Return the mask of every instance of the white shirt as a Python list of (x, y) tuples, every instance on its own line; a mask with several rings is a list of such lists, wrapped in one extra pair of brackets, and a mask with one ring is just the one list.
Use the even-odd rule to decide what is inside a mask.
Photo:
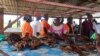
[(38, 21), (33, 21), (31, 24), (31, 25), (33, 29), (33, 35), (37, 36), (36, 35), (36, 33), (41, 31), (42, 27), (40, 22)]
[(96, 24), (97, 23), (93, 22), (93, 29), (96, 30)]

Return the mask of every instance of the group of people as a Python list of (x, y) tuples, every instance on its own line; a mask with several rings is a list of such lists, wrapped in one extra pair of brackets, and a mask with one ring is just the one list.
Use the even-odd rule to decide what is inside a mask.
[(24, 17), (24, 21), (25, 21), (23, 25), (22, 26), (22, 37), (24, 37), (27, 32), (29, 35), (29, 37), (34, 36), (45, 36), (49, 33), (55, 33), (59, 35), (59, 36), (63, 36), (61, 35), (69, 33), (73, 34), (74, 31), (73, 28), (72, 24), (73, 26), (72, 21), (73, 18), (72, 17), (68, 17), (68, 21), (67, 19), (68, 22), (65, 24), (63, 24), (64, 19), (62, 18), (64, 17), (55, 17), (52, 25), (49, 25), (48, 21), (48, 17), (44, 17), (43, 21), (42, 19), (40, 23), (39, 20), (42, 18), (40, 17), (36, 17), (36, 21), (32, 21), (34, 22), (31, 24), (32, 20), (32, 16), (28, 15), (25, 15)]
[[(76, 33), (75, 32), (75, 28), (76, 29), (74, 24), (73, 23), (73, 18), (71, 16), (67, 18), (67, 23), (65, 24), (62, 22), (64, 21), (63, 17), (55, 17), (53, 21), (53, 23), (51, 26), (48, 22), (48, 17), (43, 17), (45, 18), (41, 20), (41, 19), (41, 17), (36, 17), (36, 21), (32, 21), (34, 22), (31, 24), (32, 20), (32, 16), (30, 15), (25, 15), (24, 17), (24, 21), (25, 21), (23, 25), (22, 26), (22, 37), (24, 37), (27, 32), (31, 38), (31, 36), (46, 36), (48, 32), (49, 33), (55, 33), (59, 35), (60, 36), (62, 36), (64, 34), (69, 34), (67, 33), (72, 34)], [(81, 32), (83, 33), (81, 34), (90, 38), (90, 36), (92, 32), (96, 32), (95, 28), (95, 24), (97, 23), (91, 14), (87, 13), (86, 16), (87, 14), (87, 19), (84, 19), (86, 20), (82, 23), (82, 27), (80, 28), (82, 28)], [(40, 23), (39, 20), (40, 20), (42, 21)], [(78, 27), (79, 29), (79, 26)]]
[[(67, 18), (67, 23), (65, 24), (62, 22), (64, 21), (63, 17), (55, 17), (52, 25), (49, 25), (48, 21), (48, 17), (44, 17), (43, 21), (42, 19), (41, 22), (38, 21), (42, 18), (40, 17), (36, 17), (36, 21), (33, 22), (33, 24), (29, 24), (32, 22), (32, 16), (28, 15), (25, 15), (24, 17), (24, 21), (25, 21), (23, 25), (22, 26), (22, 37), (26, 37), (25, 36), (27, 32), (29, 37), (34, 36), (45, 36), (49, 33), (54, 33), (62, 37), (63, 37), (64, 34), (74, 34), (75, 28), (73, 24), (73, 18), (71, 16)], [(86, 16), (87, 14), (87, 20), (86, 18), (84, 22), (82, 22), (82, 28), (81, 26), (82, 30), (82, 35), (87, 36), (90, 40), (90, 36), (92, 32), (96, 32), (95, 25), (97, 23), (91, 14), (87, 13)]]

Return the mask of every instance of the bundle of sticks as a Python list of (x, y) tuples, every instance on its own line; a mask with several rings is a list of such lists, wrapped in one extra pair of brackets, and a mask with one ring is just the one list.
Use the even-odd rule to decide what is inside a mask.
[(76, 36), (79, 38), (76, 38), (80, 41), (89, 42), (87, 43), (91, 42), (91, 39), (89, 37), (82, 35)]
[(33, 37), (28, 37), (28, 34), (24, 35), (26, 36), (22, 38), (21, 36), (20, 38), (20, 35), (13, 33), (11, 33), (7, 38), (7, 42), (12, 45), (16, 47), (18, 51), (19, 50), (23, 50), (28, 47), (32, 49), (36, 49), (42, 45), (49, 45), (50, 47), (54, 47), (56, 43), (56, 41), (55, 37), (48, 35), (47, 36), (43, 38), (39, 38), (32, 36)]
[(19, 50), (22, 50), (28, 47), (31, 47), (29, 48), (34, 49), (41, 45), (40, 39), (39, 41), (36, 37), (32, 36), (34, 37), (28, 37), (28, 34), (24, 35), (26, 36), (22, 38), (21, 36), (20, 38), (20, 35), (13, 33), (12, 33), (6, 38), (8, 39), (6, 39), (8, 43), (16, 47), (18, 51)]
[(42, 45), (41, 41), (40, 40), (40, 39), (33, 37), (29, 43), (30, 43), (31, 50), (32, 49), (36, 49)]
[(17, 42), (21, 41), (21, 39), (20, 35), (13, 33), (11, 33), (6, 39), (9, 44), (13, 45)]
[(55, 47), (55, 46), (57, 42), (56, 38), (54, 38), (56, 37), (51, 34), (49, 34), (43, 38), (40, 39), (43, 44), (43, 45), (47, 45), (51, 47)]
[[(29, 37), (28, 34), (25, 35), (25, 37), (21, 38), (20, 35), (12, 33), (7, 38), (8, 43), (14, 45), (17, 48), (17, 50), (22, 50), (28, 47), (32, 49), (36, 49), (42, 45), (47, 45), (51, 47), (56, 47), (57, 42), (59, 42), (58, 40), (62, 40), (62, 38), (58, 35), (57, 34), (51, 33), (50, 34), (47, 34), (48, 35), (42, 38), (38, 38), (33, 36), (32, 37)], [(61, 48), (63, 51), (73, 51), (79, 53), (79, 54), (82, 54), (82, 51), (87, 51), (87, 50), (90, 50), (90, 51), (95, 49), (95, 46), (90, 44), (87, 44), (83, 46), (81, 46), (75, 43), (74, 42), (72, 39), (69, 38), (66, 39), (69, 45), (69, 46), (68, 45), (61, 45)], [(89, 41), (85, 39), (81, 39), (82, 37), (79, 39)], [(98, 40), (99, 41), (99, 39)], [(99, 42), (98, 42), (99, 43)], [(99, 44), (98, 45), (99, 45)]]
[(61, 48), (64, 52), (70, 51), (74, 52), (79, 53), (80, 56), (84, 54), (83, 51), (92, 51), (96, 49), (96, 47), (92, 44), (88, 43), (82, 46), (75, 43), (74, 42), (72, 39), (68, 39), (68, 41), (69, 45), (62, 45)]
[(25, 49), (28, 45), (29, 44), (25, 41), (21, 40), (21, 41), (15, 43), (14, 46), (16, 47), (17, 51), (21, 51)]
[(97, 34), (96, 41), (96, 45), (99, 46), (100, 46), (100, 34)]

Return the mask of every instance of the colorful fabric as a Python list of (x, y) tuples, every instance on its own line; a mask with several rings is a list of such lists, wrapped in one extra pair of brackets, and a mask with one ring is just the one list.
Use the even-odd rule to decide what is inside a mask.
[(64, 27), (67, 32), (71, 31), (70, 30), (67, 24), (64, 24)]
[(74, 32), (73, 25), (68, 23), (66, 25), (65, 23), (65, 28), (67, 31), (67, 32), (72, 34)]
[(42, 23), (42, 27), (46, 27), (44, 28), (48, 29), (50, 28), (50, 26), (46, 20), (43, 20)]
[(30, 24), (31, 23), (25, 22), (22, 26), (22, 37), (25, 37), (26, 33), (30, 34), (29, 35), (29, 37), (31, 37), (33, 32), (33, 30)]
[(96, 32), (95, 34), (94, 32), (90, 34), (90, 38), (94, 40), (96, 40)]
[(50, 32), (55, 33), (61, 36), (67, 32), (64, 28), (64, 25), (63, 24), (59, 26), (52, 25), (50, 28)]
[(0, 41), (4, 40), (5, 39), (5, 35), (1, 34), (0, 35)]
[[(46, 34), (45, 30), (47, 30), (48, 31), (50, 27), (50, 26), (46, 20), (44, 20), (40, 23), (42, 24), (42, 28), (41, 35), (43, 36), (47, 35)], [(44, 28), (45, 28), (46, 29), (44, 29)]]
[[(0, 42), (0, 50), (2, 50), (10, 56), (79, 56), (79, 54), (78, 53), (70, 52), (64, 52), (59, 48), (51, 48), (47, 46), (42, 46), (35, 50), (29, 50), (29, 49), (22, 51), (18, 51), (20, 52), (12, 51), (16, 49), (16, 48), (10, 45), (9, 46), (7, 42)], [(98, 55), (96, 54), (98, 53), (93, 53), (93, 54), (90, 52), (88, 52), (87, 56), (100, 56)], [(0, 56), (4, 56), (1, 54), (0, 52)], [(100, 50), (100, 48), (98, 49), (99, 50)], [(100, 53), (100, 52), (99, 52), (99, 53)]]

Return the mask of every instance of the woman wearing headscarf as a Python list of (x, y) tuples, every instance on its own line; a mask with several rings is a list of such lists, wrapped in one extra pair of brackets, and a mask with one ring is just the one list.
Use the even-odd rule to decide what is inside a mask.
[[(57, 34), (61, 37), (67, 32), (64, 28), (63, 19), (60, 17), (56, 17), (54, 20), (54, 21), (50, 28), (50, 32), (53, 33)], [(62, 37), (61, 39), (63, 39)]]

